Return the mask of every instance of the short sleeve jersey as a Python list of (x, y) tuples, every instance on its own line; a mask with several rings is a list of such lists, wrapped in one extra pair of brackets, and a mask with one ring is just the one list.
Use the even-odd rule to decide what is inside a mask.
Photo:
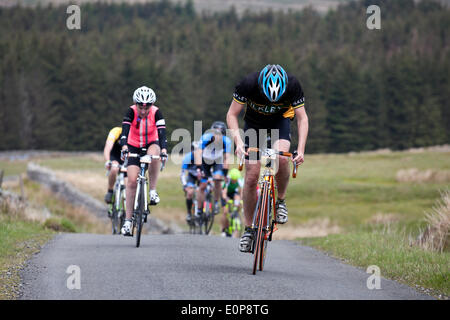
[(192, 175), (196, 175), (196, 167), (194, 159), (194, 155), (193, 152), (190, 152), (184, 156), (183, 159), (181, 168), (182, 170), (186, 170)]
[(113, 141), (114, 143), (113, 148), (111, 151), (111, 153), (120, 155), (121, 151), (121, 147), (119, 143), (119, 139), (122, 132), (122, 128), (120, 127), (114, 127), (114, 128), (110, 130), (109, 135), (108, 133), (107, 141)]
[(270, 102), (262, 92), (258, 83), (259, 71), (248, 75), (235, 87), (235, 91), (232, 98), (238, 103), (243, 105), (246, 104), (244, 119), (247, 122), (258, 125), (270, 125), (270, 123), (274, 121), (274, 118), (288, 118), (293, 119), (295, 114), (294, 110), (301, 107), (304, 107), (305, 102), (303, 90), (298, 80), (292, 75), (288, 73), (288, 85), (286, 91), (278, 102), (274, 103)]
[(209, 160), (213, 161), (221, 159), (223, 157), (223, 153), (231, 153), (231, 140), (226, 136), (222, 136), (222, 144), (218, 143), (217, 145), (214, 141), (214, 135), (211, 133), (206, 133), (201, 136), (199, 148), (203, 150), (203, 158)]

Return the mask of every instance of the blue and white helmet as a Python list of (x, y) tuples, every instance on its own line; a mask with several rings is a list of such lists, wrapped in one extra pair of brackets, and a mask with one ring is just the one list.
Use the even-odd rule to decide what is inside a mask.
[(264, 94), (271, 102), (275, 102), (279, 100), (285, 92), (287, 88), (288, 80), (287, 74), (283, 68), (279, 65), (273, 65), (269, 64), (262, 69), (259, 75), (258, 83)]
[(133, 98), (134, 103), (141, 104), (153, 104), (156, 100), (156, 95), (154, 91), (152, 89), (145, 86), (142, 86), (134, 91)]

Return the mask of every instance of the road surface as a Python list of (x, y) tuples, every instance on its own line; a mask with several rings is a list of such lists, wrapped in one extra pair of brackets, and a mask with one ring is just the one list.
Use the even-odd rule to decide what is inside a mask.
[[(430, 299), (432, 298), (391, 280), (381, 279), (381, 289), (368, 290), (367, 285), (368, 274), (364, 270), (347, 265), (316, 250), (290, 241), (275, 240), (270, 243), (264, 271), (252, 276), (252, 255), (238, 252), (238, 239), (184, 234), (162, 235), (146, 235), (141, 238), (141, 248), (135, 248), (135, 238), (109, 235), (79, 234), (60, 234), (44, 246), (41, 251), (32, 258), (21, 273), (23, 284), (21, 299), (121, 299), (208, 300), (223, 299), (227, 300), (244, 299), (256, 300), (329, 299)], [(69, 266), (76, 266), (68, 270), (72, 273), (67, 273)]]

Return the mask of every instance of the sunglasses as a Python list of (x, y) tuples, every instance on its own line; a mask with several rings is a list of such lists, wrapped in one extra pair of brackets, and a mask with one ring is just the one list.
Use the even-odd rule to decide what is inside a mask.
[(148, 110), (152, 105), (153, 104), (149, 104), (139, 103), (139, 102), (135, 104), (141, 109), (143, 109)]

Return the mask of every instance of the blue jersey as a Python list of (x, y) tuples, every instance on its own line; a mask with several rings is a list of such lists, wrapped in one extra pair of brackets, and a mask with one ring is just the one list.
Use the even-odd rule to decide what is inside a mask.
[(231, 140), (226, 136), (222, 136), (222, 143), (218, 143), (214, 141), (214, 134), (210, 133), (204, 133), (200, 139), (199, 148), (203, 150), (203, 158), (210, 161), (214, 161), (223, 160), (223, 153), (231, 153)]
[(192, 152), (190, 152), (184, 156), (182, 163), (181, 169), (184, 170), (186, 170), (190, 173), (188, 174), (196, 175), (196, 167), (194, 159), (194, 153)]

